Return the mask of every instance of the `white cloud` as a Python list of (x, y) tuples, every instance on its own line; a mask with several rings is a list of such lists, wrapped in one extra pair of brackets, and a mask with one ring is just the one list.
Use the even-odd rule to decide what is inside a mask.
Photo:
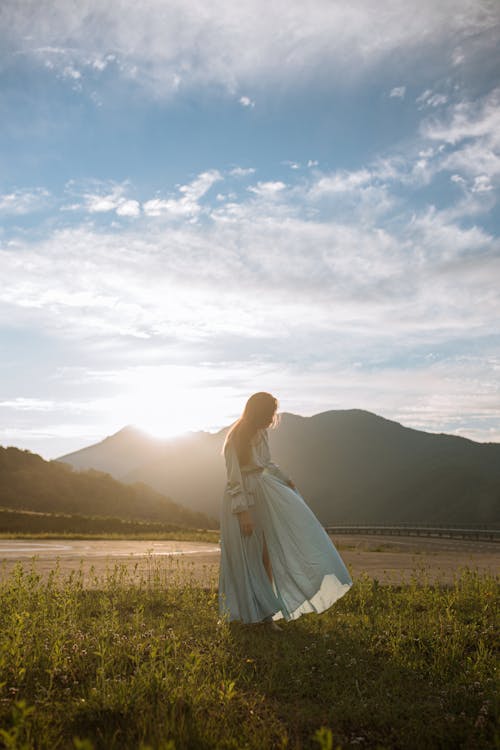
[(429, 119), (424, 121), (421, 129), (424, 136), (433, 140), (440, 140), (450, 144), (455, 145), (467, 138), (475, 138), (486, 137), (498, 144), (500, 140), (500, 88), (497, 88), (479, 101), (461, 101), (450, 108), (449, 114), (446, 119)]
[(107, 195), (97, 195), (87, 194), (85, 197), (87, 210), (91, 213), (102, 213), (117, 210), (120, 205), (122, 200), (121, 195), (119, 198), (115, 192)]
[(256, 172), (255, 168), (243, 168), (239, 166), (230, 170), (229, 173), (230, 176), (239, 177), (245, 177), (250, 176)]
[(174, 218), (193, 217), (200, 213), (202, 209), (198, 201), (211, 189), (213, 185), (223, 179), (221, 173), (217, 170), (210, 170), (202, 173), (190, 183), (179, 187), (179, 191), (183, 196), (180, 198), (173, 198), (165, 199), (157, 198), (146, 201), (143, 205), (143, 210), (147, 216), (156, 217), (164, 215), (169, 215)]
[[(397, 178), (400, 182), (402, 178), (401, 173), (396, 171), (394, 167), (389, 171), (386, 165), (373, 164), (366, 168), (351, 171), (345, 170), (336, 170), (330, 173), (316, 173), (315, 178), (305, 192), (305, 198), (311, 206), (320, 206), (325, 210), (335, 212), (336, 216), (346, 217), (346, 221), (370, 225), (393, 209), (395, 202), (399, 200), (398, 195), (391, 194), (390, 183)], [(384, 178), (380, 178), (383, 172)]]
[(434, 93), (431, 89), (427, 89), (416, 99), (416, 103), (420, 105), (420, 108), (428, 107), (435, 108), (443, 105), (448, 102), (448, 96), (444, 94)]
[(66, 187), (66, 194), (81, 201), (60, 206), (61, 211), (75, 211), (84, 210), (91, 214), (103, 214), (112, 212), (121, 217), (138, 217), (140, 213), (140, 204), (137, 200), (129, 198), (127, 194), (131, 185), (127, 182), (118, 184), (93, 180), (87, 188), (71, 180)]
[(84, 196), (87, 209), (89, 213), (100, 213), (114, 211), (120, 206), (123, 200), (122, 189), (118, 187), (110, 193), (105, 195), (88, 193)]
[(247, 96), (241, 96), (239, 100), (239, 102), (243, 107), (248, 108), (254, 108), (255, 106), (255, 101), (254, 101)]
[(202, 173), (190, 183), (179, 188), (180, 192), (184, 193), (187, 199), (195, 201), (204, 196), (214, 184), (222, 179), (221, 173), (217, 170), (210, 170)]
[(195, 215), (200, 212), (200, 207), (198, 203), (184, 199), (150, 199), (143, 204), (144, 213), (148, 216), (153, 217), (158, 217), (164, 215), (169, 215), (173, 217), (187, 217)]
[[(500, 325), (500, 302), (497, 279), (500, 275), (498, 243), (484, 228), (461, 225), (460, 200), (452, 210), (407, 207), (400, 193), (421, 185), (410, 180), (412, 158), (389, 157), (353, 171), (339, 170), (325, 174), (313, 169), (286, 185), (280, 181), (258, 181), (241, 195), (218, 203), (201, 200), (222, 177), (218, 170), (208, 170), (180, 187), (174, 197), (146, 200), (140, 221), (96, 231), (90, 223), (53, 231), (44, 240), (22, 238), (1, 247), (0, 314), (14, 325), (30, 327), (59, 342), (81, 342), (94, 371), (126, 371), (125, 381), (106, 381), (114, 394), (107, 405), (89, 397), (61, 395), (60, 401), (71, 414), (118, 414), (125, 422), (127, 408), (140, 409), (128, 390), (130, 368), (140, 363), (146, 369), (135, 382), (137, 394), (146, 393), (160, 364), (192, 362), (192, 389), (210, 380), (210, 404), (223, 392), (237, 400), (258, 381), (281, 394), (282, 407), (309, 414), (327, 408), (365, 407), (419, 428), (466, 432), (473, 418), (477, 436), (487, 434), (499, 408), (498, 373), (486, 348), (475, 363), (460, 361), (453, 348), (475, 346), (496, 336)], [(114, 212), (140, 209), (130, 196), (133, 185), (95, 185), (83, 192), (90, 208)], [(4, 397), (2, 407), (18, 419), (62, 411), (51, 396), (30, 393), (30, 397)], [(422, 144), (413, 158), (439, 164), (443, 154), (435, 144)], [(455, 182), (467, 190), (486, 190), (488, 182), (452, 173)], [(70, 384), (67, 373), (57, 385), (88, 389), (98, 376)], [(151, 221), (151, 216), (175, 215), (176, 223)], [(422, 363), (423, 351), (440, 355)], [(206, 423), (192, 426), (204, 427), (216, 418), (207, 412)], [(190, 222), (203, 210), (205, 222)], [(481, 201), (494, 190), (476, 194)]]
[(263, 182), (259, 182), (255, 185), (248, 188), (249, 191), (259, 196), (259, 197), (270, 198), (276, 196), (282, 192), (286, 187), (285, 183), (281, 181), (265, 181)]
[(81, 79), (81, 72), (74, 68), (73, 66), (69, 65), (64, 68), (62, 72), (63, 77), (68, 78), (75, 80), (77, 80)]
[[(491, 36), (500, 16), (499, 4), (485, 0), (421, 0), (418, 14), (410, 1), (381, 0), (377, 5), (370, 0), (354, 3), (314, 0), (306, 6), (296, 0), (279, 0), (273, 3), (257, 0), (240, 3), (224, 0), (208, 6), (199, 0), (187, 3), (180, 0), (147, 0), (140, 4), (131, 0), (114, 3), (89, 0), (76, 6), (63, 0), (43, 0), (28, 7), (16, 0), (4, 0), (1, 7), (0, 26), (3, 32), (6, 55), (15, 49), (40, 60), (50, 59), (54, 68), (71, 66), (78, 71), (90, 61), (103, 60), (112, 54), (119, 74), (162, 95), (174, 94), (181, 87), (211, 84), (222, 86), (231, 93), (253, 89), (263, 81), (296, 86), (300, 82), (315, 80), (323, 70), (335, 69), (338, 74), (356, 75), (398, 54), (399, 59), (413, 61), (424, 45), (430, 53), (461, 54), (484, 34), (484, 49), (495, 49)], [(242, 104), (251, 99), (244, 94)]]
[(14, 399), (0, 401), (0, 408), (7, 408), (22, 411), (52, 411), (54, 407), (54, 402), (47, 400), (18, 397)]
[(391, 89), (389, 96), (391, 98), (397, 98), (404, 99), (406, 92), (406, 86), (399, 86)]
[[(142, 224), (140, 229), (96, 232), (85, 226), (55, 231), (46, 241), (28, 245), (5, 246), (1, 256), (3, 282), (0, 299), (10, 320), (16, 314), (70, 335), (129, 336), (146, 340), (163, 335), (206, 341), (225, 332), (243, 336), (265, 336), (271, 320), (275, 337), (293, 327), (296, 332), (351, 328), (367, 332), (375, 326), (380, 331), (437, 337), (472, 328), (488, 333), (497, 329), (500, 307), (495, 280), (500, 270), (493, 237), (478, 227), (464, 228), (444, 212), (428, 209), (413, 216), (405, 209), (386, 223), (380, 220), (379, 204), (385, 190), (389, 204), (392, 198), (387, 185), (373, 188), (369, 169), (351, 174), (313, 175), (310, 186), (286, 186), (280, 182), (258, 182), (240, 202), (224, 203), (207, 215), (202, 226), (188, 222), (200, 208), (198, 201), (220, 177), (219, 171), (204, 173), (180, 190), (181, 198), (151, 200), (144, 204), (145, 219), (170, 212), (180, 220), (171, 227)], [(334, 213), (309, 213), (308, 200), (325, 193), (325, 183), (338, 197), (342, 188), (354, 197), (351, 202), (337, 204)], [(255, 317), (255, 295), (262, 299), (261, 316)], [(478, 190), (487, 188), (484, 183), (477, 183)]]
[(112, 63), (116, 59), (115, 55), (109, 54), (104, 57), (98, 56), (89, 59), (87, 62), (94, 70), (101, 72), (105, 70), (111, 62)]
[[(374, 200), (378, 194), (391, 207), (390, 194), (399, 201), (401, 197), (401, 190), (397, 195), (394, 188), (398, 185), (408, 191), (418, 187), (423, 188), (431, 184), (438, 174), (449, 172), (452, 182), (461, 184), (470, 196), (474, 193), (490, 193), (490, 200), (481, 204), (471, 200), (456, 205), (455, 219), (469, 215), (490, 210), (494, 201), (494, 189), (500, 176), (500, 89), (496, 89), (475, 102), (464, 100), (445, 106), (439, 116), (425, 117), (420, 124), (420, 137), (411, 148), (406, 145), (404, 151), (387, 153), (358, 170), (337, 170), (324, 174), (318, 174), (318, 180), (310, 184), (309, 197), (316, 199), (352, 196), (353, 201), (358, 199), (363, 212), (368, 208), (367, 199)], [(366, 205), (361, 205), (363, 197)]]
[[(312, 170), (289, 173), (290, 181), (252, 179), (239, 194), (210, 189), (225, 178), (253, 177), (253, 167), (205, 171), (170, 194), (146, 200), (141, 208), (131, 184), (97, 183), (67, 189), (92, 214), (108, 215), (117, 224), (94, 230), (88, 217), (71, 229), (55, 229), (44, 239), (26, 234), (0, 246), (0, 314), (14, 325), (29, 326), (58, 341), (82, 342), (89, 357), (110, 358), (119, 367), (147, 360), (151, 369), (166, 361), (182, 361), (205, 362), (220, 384), (235, 376), (242, 394), (262, 379), (297, 411), (356, 406), (371, 409), (420, 428), (454, 431), (458, 434), (491, 435), (499, 406), (498, 365), (488, 348), (500, 328), (500, 247), (488, 230), (464, 219), (495, 204), (499, 154), (497, 93), (493, 92), (478, 103), (458, 102), (425, 119), (417, 143), (403, 152), (393, 151), (354, 170)], [(4, 397), (3, 408), (18, 415), (48, 411), (52, 399), (41, 395), (36, 400)], [(483, 352), (476, 362), (460, 360), (459, 348)], [(116, 215), (142, 217), (135, 222), (116, 222)], [(438, 196), (431, 180), (441, 174)], [(442, 197), (445, 209), (428, 205)], [(177, 219), (172, 223), (155, 221), (157, 216)], [(61, 398), (61, 402), (77, 404), (78, 399)], [(121, 395), (120, 414), (128, 401)]]
[(0, 214), (9, 215), (23, 215), (42, 210), (48, 206), (51, 195), (49, 191), (44, 188), (35, 188), (33, 189), (27, 189), (15, 190), (11, 192), (0, 195)]
[(461, 49), (459, 48), (458, 48), (452, 51), (452, 64), (456, 67), (462, 64), (465, 60), (465, 55)]
[(140, 205), (138, 201), (134, 200), (125, 200), (124, 202), (120, 203), (116, 209), (116, 213), (121, 216), (137, 217), (140, 213)]
[(371, 183), (373, 179), (373, 173), (367, 169), (363, 169), (356, 171), (339, 170), (329, 175), (320, 177), (318, 181), (314, 183), (310, 193), (314, 197), (319, 197), (326, 194), (347, 192), (356, 190)]
[(500, 149), (491, 142), (489, 138), (469, 142), (452, 152), (445, 155), (441, 161), (441, 168), (452, 171), (459, 170), (466, 175), (474, 177), (479, 173), (486, 175), (491, 179), (493, 179), (500, 176)]
[[(497, 184), (500, 177), (500, 89), (495, 89), (480, 100), (475, 102), (463, 100), (453, 105), (439, 118), (425, 119), (421, 127), (422, 135), (429, 140), (441, 143), (432, 167), (434, 173), (447, 170), (455, 174), (453, 178), (457, 182), (457, 175), (463, 179), (462, 184), (472, 193), (483, 193), (492, 192), (493, 185)], [(490, 203), (484, 203), (485, 210), (491, 209)]]
[(491, 191), (494, 189), (492, 183), (491, 185), (490, 178), (486, 175), (479, 175), (474, 178), (474, 182), (472, 188), (472, 192), (482, 193)]
[(47, 412), (62, 411), (66, 413), (81, 413), (88, 411), (95, 410), (99, 402), (70, 401), (34, 398), (18, 397), (0, 401), (0, 409), (7, 409), (22, 412)]

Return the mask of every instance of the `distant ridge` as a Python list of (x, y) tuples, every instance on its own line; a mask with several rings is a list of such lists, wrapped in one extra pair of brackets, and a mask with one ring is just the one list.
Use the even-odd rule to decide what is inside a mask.
[(88, 516), (110, 517), (159, 522), (185, 527), (204, 528), (214, 528), (214, 522), (205, 515), (185, 508), (143, 483), (123, 484), (108, 474), (92, 469), (88, 471), (74, 471), (70, 465), (58, 461), (47, 462), (38, 455), (12, 447), (0, 448), (0, 508), (23, 511), (33, 511), (57, 514), (80, 514)]
[(103, 439), (102, 441), (61, 457), (57, 460), (70, 464), (75, 468), (82, 470), (91, 468), (109, 473), (118, 478), (127, 466), (129, 470), (142, 465), (146, 461), (153, 460), (156, 455), (159, 457), (166, 441), (154, 438), (133, 425), (127, 425), (116, 433)]
[[(268, 431), (273, 459), (292, 476), (304, 498), (325, 524), (347, 522), (388, 523), (386, 522), (500, 524), (500, 443), (481, 444), (462, 437), (419, 431), (364, 410), (326, 410), (309, 418), (285, 412), (277, 429)], [(225, 466), (220, 453), (227, 427), (215, 434), (200, 432), (162, 441), (155, 440), (132, 428), (125, 428), (102, 442), (60, 458), (74, 466), (91, 465), (104, 469), (126, 482), (141, 481), (171, 496), (189, 508), (218, 516), (225, 480)]]

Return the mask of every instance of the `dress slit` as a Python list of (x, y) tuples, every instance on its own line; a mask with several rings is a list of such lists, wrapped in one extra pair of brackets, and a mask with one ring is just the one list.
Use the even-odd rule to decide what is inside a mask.
[(268, 548), (265, 536), (263, 532), (263, 558), (262, 556), (264, 567), (269, 578), (271, 585), (273, 585), (273, 579), (274, 579), (272, 566)]

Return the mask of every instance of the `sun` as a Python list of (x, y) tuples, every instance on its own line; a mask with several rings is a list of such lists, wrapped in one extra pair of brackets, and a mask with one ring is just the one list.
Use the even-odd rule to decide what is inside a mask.
[(228, 408), (226, 395), (218, 383), (215, 388), (208, 382), (200, 383), (200, 373), (196, 370), (179, 366), (154, 369), (144, 368), (134, 372), (114, 408), (122, 414), (121, 421), (134, 425), (146, 433), (158, 438), (167, 438), (193, 431), (212, 430), (214, 425), (224, 424), (230, 420), (223, 417)]
[(132, 409), (132, 420), (135, 425), (145, 432), (155, 437), (164, 438), (176, 436), (201, 427), (195, 410), (186, 405), (185, 395), (179, 389), (177, 398), (167, 397), (163, 389), (159, 388), (156, 391), (152, 389), (135, 397)]
[(161, 414), (145, 413), (134, 420), (134, 425), (144, 432), (153, 437), (163, 439), (174, 437), (184, 434), (190, 431), (189, 423), (181, 418), (177, 419), (173, 419), (171, 414), (162, 416)]

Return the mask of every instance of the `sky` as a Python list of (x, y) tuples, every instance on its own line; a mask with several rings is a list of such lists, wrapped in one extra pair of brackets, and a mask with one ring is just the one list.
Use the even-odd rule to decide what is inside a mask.
[(162, 437), (188, 430), (216, 430), (238, 418), (250, 393), (265, 389), (278, 397), (281, 410), (306, 416), (331, 409), (365, 409), (417, 429), (500, 443), (500, 3), (496, 0), (420, 0), (417, 13), (413, 0), (243, 0), (142, 0), (3, 0), (0, 9), (0, 444), (18, 446), (52, 458), (98, 441), (131, 423)]

